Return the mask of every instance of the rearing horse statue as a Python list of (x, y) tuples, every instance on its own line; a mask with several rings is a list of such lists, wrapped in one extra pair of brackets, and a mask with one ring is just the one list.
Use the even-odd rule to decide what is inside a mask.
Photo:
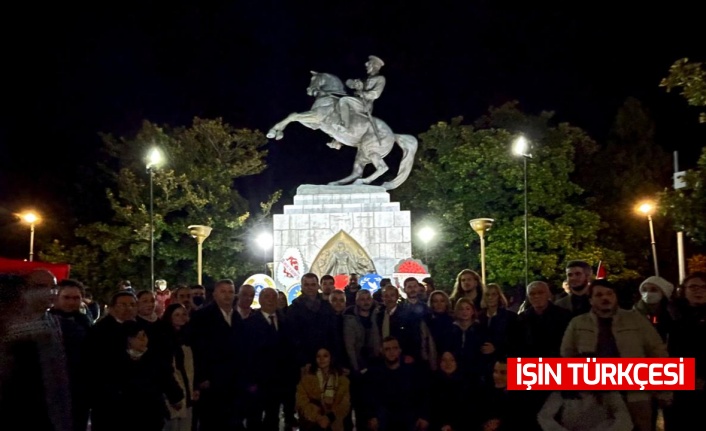
[[(309, 111), (291, 114), (271, 128), (267, 134), (267, 138), (283, 139), (283, 131), (289, 123), (296, 121), (308, 128), (322, 131), (335, 140), (327, 145), (335, 149), (340, 149), (342, 144), (357, 148), (353, 169), (350, 175), (337, 181), (329, 183), (329, 185), (361, 184), (370, 184), (386, 172), (389, 168), (383, 159), (390, 153), (395, 143), (399, 145), (403, 153), (397, 176), (393, 180), (383, 183), (382, 187), (388, 190), (395, 189), (407, 179), (411, 171), (418, 144), (417, 139), (411, 135), (395, 134), (385, 122), (373, 116), (354, 115), (348, 128), (344, 129), (340, 126), (337, 105), (341, 96), (345, 96), (346, 92), (342, 82), (339, 78), (331, 74), (312, 72), (312, 77), (307, 91), (308, 95), (315, 97), (315, 102)], [(372, 163), (376, 170), (370, 176), (361, 179), (365, 167)], [(372, 121), (376, 122), (374, 127)]]

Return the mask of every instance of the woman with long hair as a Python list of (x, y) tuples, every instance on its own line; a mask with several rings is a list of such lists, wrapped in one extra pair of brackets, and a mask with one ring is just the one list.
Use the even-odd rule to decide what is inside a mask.
[(333, 360), (330, 350), (326, 348), (319, 348), (316, 353), (315, 359), (304, 372), (297, 387), (296, 398), (296, 409), (298, 413), (300, 429), (304, 431), (344, 431), (344, 420), (350, 411), (349, 380), (337, 366)]
[(478, 322), (476, 309), (471, 299), (467, 298), (462, 298), (457, 301), (454, 310), (454, 321), (443, 342), (440, 351), (448, 350), (453, 353), (458, 362), (460, 371), (464, 374), (473, 388), (479, 387), (481, 384), (484, 370), (481, 350), (483, 345), (487, 341), (484, 330)]
[(436, 343), (437, 352), (440, 352), (443, 342), (445, 336), (451, 328), (454, 321), (452, 311), (453, 311), (448, 293), (440, 290), (436, 290), (431, 293), (428, 300), (428, 305), (431, 310), (431, 315), (427, 322), (432, 337)]
[(481, 302), (481, 309), (479, 313), (479, 321), (481, 326), (487, 337), (487, 341), (482, 347), (483, 359), (485, 363), (485, 377), (489, 382), (492, 375), (494, 365), (498, 359), (506, 357), (507, 353), (508, 337), (517, 319), (517, 314), (507, 310), (508, 302), (502, 291), (500, 285), (493, 283), (489, 283), (483, 291)]
[(456, 358), (452, 352), (444, 351), (440, 356), (438, 371), (432, 372), (431, 387), (431, 394), (430, 429), (444, 431), (460, 431), (474, 428), (472, 424), (477, 425), (476, 401), (471, 398), (478, 393), (470, 390), (467, 383), (460, 372)]
[(198, 390), (193, 390), (194, 382), (194, 367), (193, 354), (188, 333), (189, 312), (181, 303), (171, 303), (166, 309), (160, 321), (162, 327), (160, 333), (163, 338), (164, 352), (165, 357), (172, 365), (174, 379), (186, 396), (179, 403), (176, 408), (168, 403), (169, 416), (164, 427), (164, 431), (190, 431), (192, 427), (192, 411), (193, 403), (198, 400), (199, 394)]
[(457, 275), (453, 290), (450, 296), (451, 303), (454, 307), (460, 298), (467, 298), (471, 300), (475, 306), (476, 310), (480, 310), (481, 306), (482, 293), (484, 289), (484, 286), (480, 276), (477, 272), (469, 269), (464, 269)]
[[(127, 321), (122, 324), (121, 330), (124, 338), (125, 346), (119, 357), (114, 358), (115, 362), (104, 378), (108, 380), (107, 388), (113, 393), (107, 394), (113, 399), (110, 407), (111, 421), (104, 429), (109, 430), (161, 431), (169, 415), (166, 403), (178, 410), (183, 403), (184, 392), (173, 379), (171, 367), (164, 361), (162, 352), (151, 345), (150, 338), (146, 331), (138, 322)], [(130, 405), (129, 414), (124, 410), (126, 405)]]

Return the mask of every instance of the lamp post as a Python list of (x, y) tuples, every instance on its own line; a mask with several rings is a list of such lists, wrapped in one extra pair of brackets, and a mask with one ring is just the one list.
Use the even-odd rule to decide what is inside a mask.
[(655, 274), (657, 276), (659, 276), (658, 260), (657, 257), (656, 245), (652, 215), (654, 213), (655, 207), (654, 203), (647, 201), (639, 204), (636, 208), (637, 212), (641, 213), (647, 216), (648, 221), (650, 230), (651, 243), (653, 262)]
[(524, 269), (525, 287), (529, 284), (528, 278), (529, 266), (529, 257), (528, 212), (528, 167), (527, 162), (532, 156), (529, 152), (529, 144), (527, 140), (524, 136), (520, 135), (513, 143), (512, 151), (514, 155), (519, 156), (523, 158), (524, 193), (524, 264)]
[(490, 229), (495, 219), (487, 218), (477, 218), (469, 221), (470, 224), (473, 230), (479, 235), (481, 244), (481, 268), (482, 280), (484, 286), (486, 283), (485, 258), (485, 246), (484, 233)]
[(154, 199), (153, 194), (154, 171), (162, 161), (162, 155), (158, 148), (153, 148), (148, 155), (148, 162), (146, 166), (149, 175), (150, 187), (150, 207), (149, 211), (150, 215), (150, 271), (152, 291), (154, 291), (155, 278), (154, 263), (154, 258), (155, 254), (154, 249), (154, 212), (153, 203)]
[(33, 261), (34, 250), (34, 244), (35, 224), (41, 219), (33, 212), (26, 212), (20, 216), (24, 222), (29, 223), (30, 227), (30, 237), (29, 258), (29, 262)]
[[(678, 256), (679, 278), (678, 280), (681, 285), (686, 276), (686, 269), (684, 249), (684, 233), (682, 228), (677, 233), (677, 252)], [(678, 152), (674, 151), (674, 173), (673, 178), (674, 182), (673, 186), (674, 190), (682, 189), (687, 186), (684, 180), (685, 171), (679, 171)]]
[(198, 284), (202, 286), (202, 245), (206, 238), (211, 234), (212, 228), (208, 226), (200, 225), (188, 225), (189, 232), (193, 238), (197, 240), (198, 253), (197, 256), (197, 270)]
[(434, 237), (436, 233), (433, 228), (427, 226), (420, 229), (417, 234), (419, 239), (423, 242), (424, 246), (424, 257), (425, 261), (429, 260), (428, 259), (428, 244)]

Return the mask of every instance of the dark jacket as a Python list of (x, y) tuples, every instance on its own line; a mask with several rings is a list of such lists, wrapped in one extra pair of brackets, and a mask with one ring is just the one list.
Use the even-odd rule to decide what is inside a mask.
[(446, 425), (450, 425), (453, 430), (467, 430), (476, 429), (479, 422), (477, 417), (480, 413), (475, 395), (477, 396), (478, 392), (469, 387), (467, 380), (458, 372), (448, 375), (441, 371), (437, 371), (432, 374), (430, 391), (432, 395), (430, 409), (430, 430), (437, 430)]
[(383, 365), (373, 367), (365, 374), (367, 397), (367, 413), (366, 417), (377, 418), (381, 426), (380, 431), (393, 431), (411, 429), (410, 425), (420, 418), (429, 421), (429, 376), (419, 368), (402, 362), (397, 369), (392, 370)]
[(564, 333), (572, 317), (570, 312), (550, 302), (547, 309), (540, 315), (531, 307), (518, 315), (516, 324), (511, 332), (508, 348), (508, 355), (512, 357), (560, 357), (560, 350)]
[(243, 323), (237, 311), (233, 311), (230, 326), (226, 321), (218, 305), (214, 302), (195, 312), (190, 320), (193, 336), (193, 342), (192, 349), (194, 354), (195, 374), (196, 386), (205, 381), (209, 381), (211, 390), (230, 392), (237, 389), (238, 377), (237, 371), (242, 369), (243, 359)]
[(334, 319), (335, 314), (329, 302), (321, 300), (319, 296), (313, 300), (303, 295), (295, 299), (287, 311), (287, 318), (291, 325), (290, 340), (293, 346), (297, 365), (302, 367), (309, 363), (319, 348), (326, 347), (331, 351), (335, 350), (336, 324)]

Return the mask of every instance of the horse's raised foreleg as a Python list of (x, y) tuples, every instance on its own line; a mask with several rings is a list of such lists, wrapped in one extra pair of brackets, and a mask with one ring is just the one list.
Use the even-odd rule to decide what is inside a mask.
[(364, 169), (365, 165), (356, 161), (354, 165), (352, 173), (348, 176), (340, 180), (328, 183), (328, 185), (343, 185), (348, 184), (358, 179), (362, 176)]
[(371, 161), (373, 165), (376, 169), (372, 174), (365, 178), (359, 179), (355, 181), (355, 184), (369, 184), (375, 180), (388, 171), (389, 167), (384, 161), (382, 157), (378, 155), (371, 155)]
[(320, 123), (319, 114), (314, 111), (306, 111), (308, 112), (296, 113), (292, 113), (272, 127), (267, 133), (266, 138), (279, 140), (283, 138), (283, 130), (292, 122), (298, 122), (307, 127), (312, 127), (311, 124)]

